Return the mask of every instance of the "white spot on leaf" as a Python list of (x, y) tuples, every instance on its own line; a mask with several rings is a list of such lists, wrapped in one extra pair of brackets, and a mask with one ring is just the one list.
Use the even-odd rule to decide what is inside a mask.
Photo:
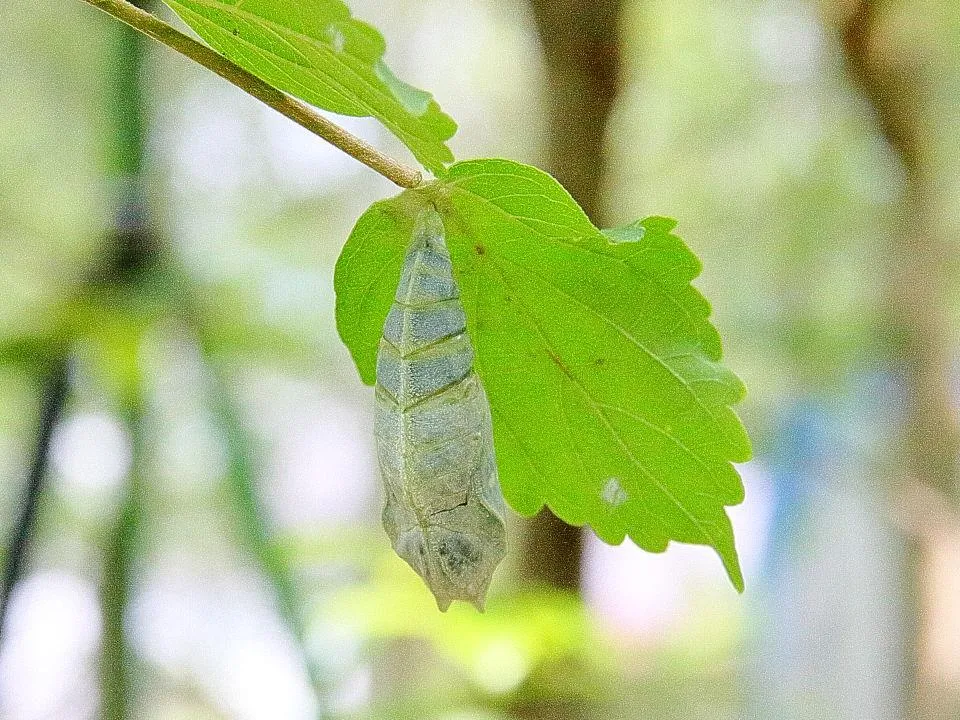
[(615, 477), (609, 477), (601, 490), (601, 498), (603, 502), (612, 507), (618, 507), (627, 501), (628, 497), (627, 493), (623, 488), (619, 479)]
[(326, 27), (328, 39), (333, 48), (336, 53), (341, 53), (345, 50), (346, 44), (346, 38), (341, 29), (335, 24), (331, 23)]

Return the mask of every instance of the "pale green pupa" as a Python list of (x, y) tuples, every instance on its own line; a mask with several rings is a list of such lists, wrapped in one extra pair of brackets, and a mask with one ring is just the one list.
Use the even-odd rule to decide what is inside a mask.
[(473, 369), (474, 352), (466, 330), (465, 317), (445, 240), (442, 219), (434, 209), (421, 211), (405, 258), (396, 295), (386, 321), (377, 356), (375, 435), (385, 498), (382, 522), (396, 552), (423, 578), (435, 596), (439, 608), (445, 611), (453, 600), (469, 601), (482, 611), (492, 573), (505, 554), (504, 508), (496, 470), (489, 403), (479, 378)]

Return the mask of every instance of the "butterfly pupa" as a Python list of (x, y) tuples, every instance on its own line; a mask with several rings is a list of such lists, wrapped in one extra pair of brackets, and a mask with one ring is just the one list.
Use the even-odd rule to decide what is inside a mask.
[(395, 299), (387, 317), (377, 356), (375, 440), (385, 495), (382, 523), (395, 551), (421, 576), (435, 596), (439, 608), (445, 611), (453, 600), (468, 601), (482, 611), (490, 579), (506, 550), (503, 502), (498, 482), (489, 405), (483, 386), (473, 367), (474, 353), (445, 241), (442, 219), (434, 209), (420, 212), (405, 257)]

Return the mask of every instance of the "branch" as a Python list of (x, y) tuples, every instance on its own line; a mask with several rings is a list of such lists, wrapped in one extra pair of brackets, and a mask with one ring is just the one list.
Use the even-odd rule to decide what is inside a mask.
[(4, 571), (3, 584), (0, 590), (0, 638), (6, 621), (11, 594), (22, 572), (37, 511), (47, 472), (50, 443), (54, 429), (61, 417), (68, 395), (68, 373), (67, 360), (63, 357), (56, 357), (44, 382), (43, 403), (36, 442), (23, 503), (9, 544)]
[(271, 537), (267, 510), (263, 505), (256, 486), (258, 472), (253, 454), (254, 442), (220, 369), (213, 359), (203, 334), (202, 323), (191, 308), (184, 307), (184, 320), (195, 333), (208, 381), (211, 385), (211, 403), (215, 418), (224, 434), (228, 457), (228, 470), (225, 480), (238, 530), (244, 547), (258, 563), (272, 589), (280, 617), (292, 632), (318, 703), (329, 692), (329, 685), (309, 648), (309, 635), (301, 609), (303, 604), (290, 563)]
[(164, 44), (200, 64), (308, 130), (324, 139), (404, 189), (417, 187), (422, 181), (422, 173), (384, 155), (370, 145), (327, 119), (310, 106), (283, 93), (206, 46), (184, 34), (156, 17), (124, 0), (83, 0), (148, 36)]

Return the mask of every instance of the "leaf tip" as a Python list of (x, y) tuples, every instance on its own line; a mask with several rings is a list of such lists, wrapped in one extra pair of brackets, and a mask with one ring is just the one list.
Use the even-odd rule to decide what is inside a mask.
[(729, 549), (723, 550), (717, 549), (718, 553), (730, 580), (737, 592), (741, 595), (745, 590), (745, 583), (737, 552), (735, 548), (731, 547)]

